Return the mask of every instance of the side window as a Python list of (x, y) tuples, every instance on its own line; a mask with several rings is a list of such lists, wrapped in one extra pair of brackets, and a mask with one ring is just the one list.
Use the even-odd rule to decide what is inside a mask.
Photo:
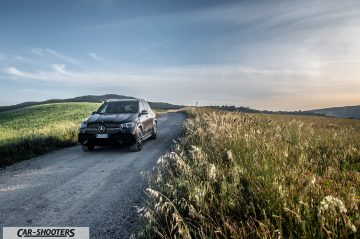
[(140, 112), (142, 112), (142, 110), (146, 110), (146, 108), (143, 101), (139, 101), (140, 107)]
[(152, 111), (148, 103), (149, 102), (144, 101), (147, 109), (150, 113)]
[(101, 111), (98, 113), (103, 114), (107, 111), (108, 105), (109, 104), (104, 104), (100, 109), (99, 111)]

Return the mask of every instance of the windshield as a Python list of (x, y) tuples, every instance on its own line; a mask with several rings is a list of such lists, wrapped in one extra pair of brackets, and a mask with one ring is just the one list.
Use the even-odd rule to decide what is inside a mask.
[(118, 102), (107, 102), (102, 105), (97, 112), (99, 114), (110, 114), (129, 113), (137, 113), (138, 111), (138, 102), (136, 101), (120, 101)]

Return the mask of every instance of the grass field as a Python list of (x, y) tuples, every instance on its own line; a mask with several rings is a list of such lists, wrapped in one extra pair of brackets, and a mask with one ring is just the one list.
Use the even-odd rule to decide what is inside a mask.
[(100, 104), (94, 103), (59, 103), (57, 104), (49, 104), (29, 107), (0, 113), (0, 166), (8, 165), (17, 161), (27, 159), (40, 154), (59, 148), (72, 145), (76, 142), (79, 123), (86, 118), (94, 111), (98, 108)]
[(147, 190), (149, 196), (148, 205), (138, 211), (148, 221), (145, 229), (137, 235), (141, 237), (178, 238), (358, 238), (360, 229), (360, 121), (320, 117), (271, 115), (232, 113), (201, 109), (188, 109), (189, 118), (185, 125), (185, 134), (171, 152), (159, 159), (157, 174), (149, 176), (150, 186)]

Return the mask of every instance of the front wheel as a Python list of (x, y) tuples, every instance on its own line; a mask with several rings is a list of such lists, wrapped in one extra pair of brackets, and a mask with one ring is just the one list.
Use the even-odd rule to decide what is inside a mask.
[(141, 151), (142, 147), (142, 132), (141, 128), (137, 128), (135, 134), (135, 145), (134, 143), (131, 147), (131, 149), (134, 151)]
[(156, 139), (157, 137), (158, 129), (157, 128), (157, 124), (158, 123), (154, 122), (152, 134), (150, 138), (151, 139)]

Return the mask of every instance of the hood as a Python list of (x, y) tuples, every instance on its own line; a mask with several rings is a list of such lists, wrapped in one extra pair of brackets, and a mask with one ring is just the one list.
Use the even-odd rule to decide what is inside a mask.
[(87, 121), (89, 123), (120, 123), (124, 121), (129, 121), (133, 119), (138, 114), (134, 113), (130, 113), (128, 114), (97, 114), (91, 115)]

